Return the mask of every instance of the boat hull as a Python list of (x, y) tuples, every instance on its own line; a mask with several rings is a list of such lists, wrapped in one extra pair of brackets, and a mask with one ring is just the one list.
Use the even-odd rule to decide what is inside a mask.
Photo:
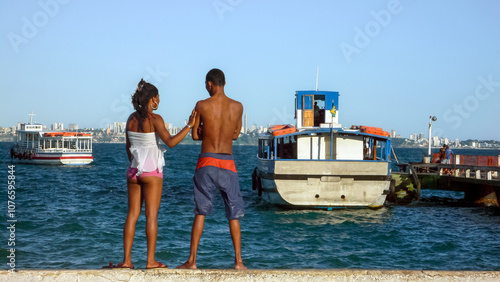
[(379, 208), (383, 206), (386, 196), (389, 192), (391, 177), (388, 173), (388, 162), (348, 161), (281, 161), (263, 160), (256, 171), (259, 192), (264, 200), (273, 204), (298, 208), (330, 209), (339, 208)]

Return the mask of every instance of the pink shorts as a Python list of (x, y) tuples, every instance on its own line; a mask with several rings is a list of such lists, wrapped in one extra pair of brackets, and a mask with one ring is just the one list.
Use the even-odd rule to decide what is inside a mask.
[(144, 172), (137, 176), (138, 169), (129, 167), (127, 171), (127, 179), (130, 180), (139, 180), (144, 177), (150, 176), (154, 176), (158, 177), (163, 178), (163, 173), (161, 172), (157, 169), (154, 171), (148, 172)]

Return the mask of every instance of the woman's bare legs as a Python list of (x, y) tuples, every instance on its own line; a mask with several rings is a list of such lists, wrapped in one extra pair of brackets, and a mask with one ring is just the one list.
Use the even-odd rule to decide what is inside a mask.
[(159, 177), (152, 176), (149, 176), (141, 178), (142, 188), (142, 192), (145, 203), (146, 226), (147, 248), (147, 264), (146, 268), (150, 268), (159, 267), (160, 263), (155, 260), (155, 253), (157, 240), (158, 228), (158, 213), (161, 201), (162, 188), (163, 184), (163, 179)]
[(140, 214), (141, 209), (142, 205), (141, 192), (141, 187), (136, 180), (127, 180), (128, 200), (128, 212), (126, 220), (124, 225), (123, 236), (124, 257), (123, 264), (124, 267), (132, 267), (131, 252), (132, 247), (135, 234), (136, 223)]

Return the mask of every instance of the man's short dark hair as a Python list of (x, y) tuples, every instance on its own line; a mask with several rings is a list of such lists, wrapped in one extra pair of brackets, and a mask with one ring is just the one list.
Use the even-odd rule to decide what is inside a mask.
[(223, 72), (219, 69), (214, 68), (209, 71), (206, 76), (206, 82), (211, 82), (216, 86), (224, 86), (225, 84), (225, 77)]

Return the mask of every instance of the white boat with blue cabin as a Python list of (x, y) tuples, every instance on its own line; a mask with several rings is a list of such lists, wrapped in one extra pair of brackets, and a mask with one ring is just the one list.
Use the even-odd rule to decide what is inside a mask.
[(388, 133), (379, 128), (366, 126), (353, 126), (345, 129), (339, 122), (339, 91), (296, 91), (295, 108), (296, 125), (273, 126), (265, 133), (258, 135), (258, 165), (252, 174), (253, 188), (265, 201), (280, 206), (290, 208), (321, 209), (352, 208), (378, 208), (382, 207), (389, 192), (391, 179), (390, 161), (391, 143)]

